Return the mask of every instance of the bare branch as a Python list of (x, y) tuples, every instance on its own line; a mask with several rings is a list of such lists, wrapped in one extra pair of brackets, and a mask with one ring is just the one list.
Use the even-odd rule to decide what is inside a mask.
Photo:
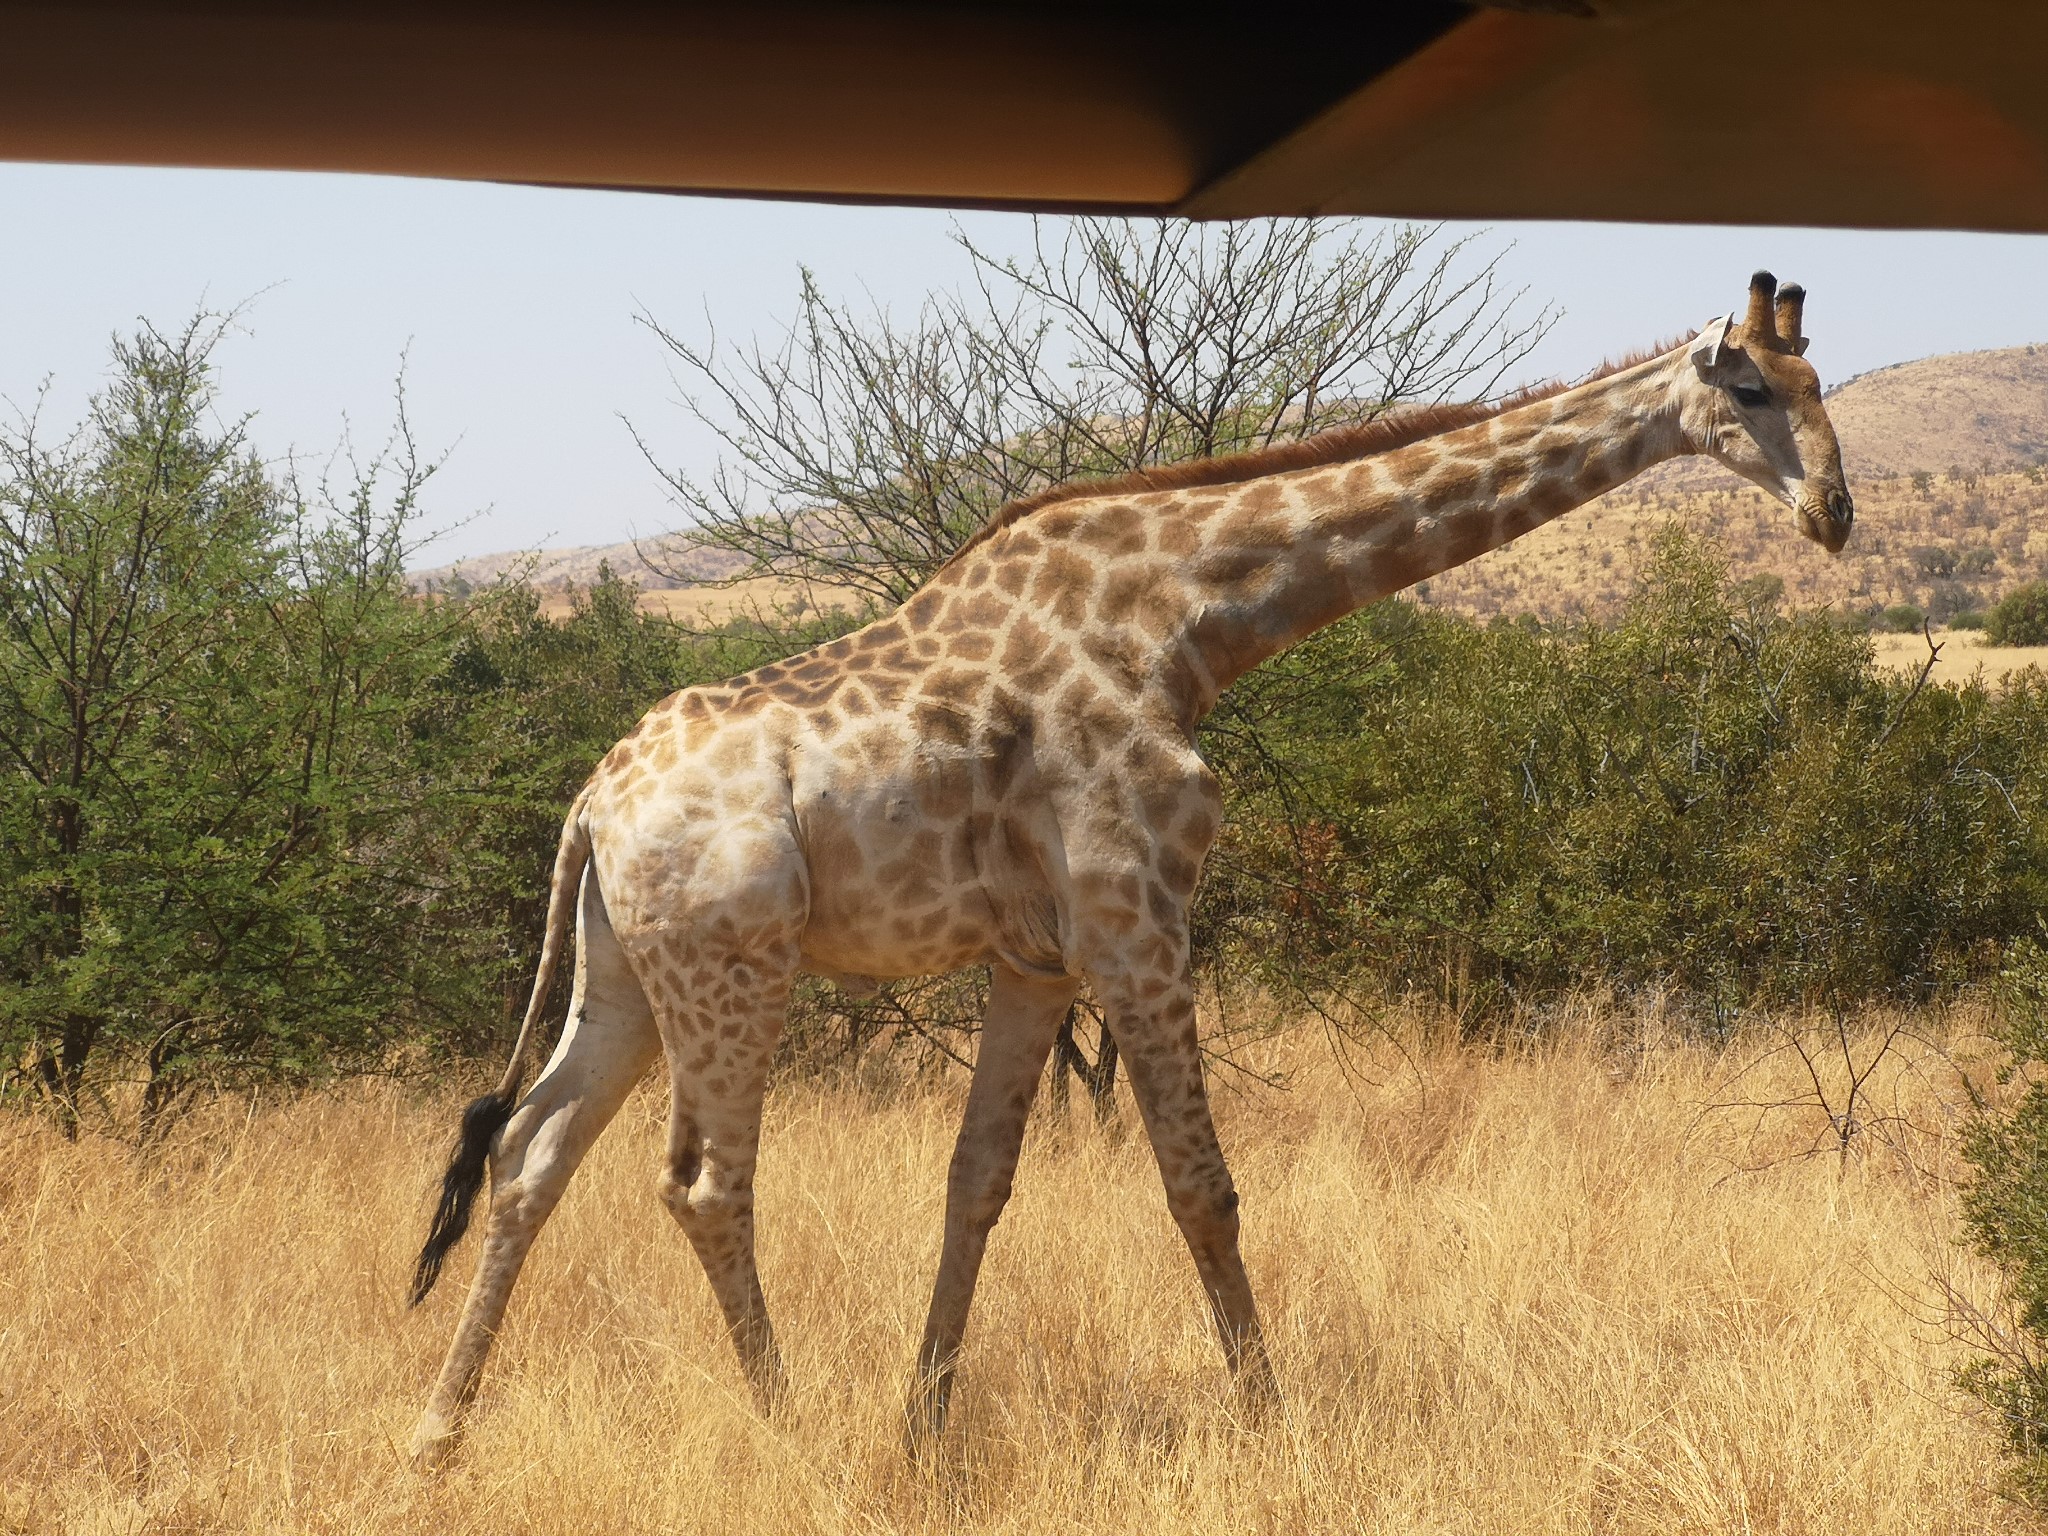
[(793, 320), (780, 336), (733, 348), (709, 329), (695, 342), (643, 314), (642, 322), (674, 358), (683, 410), (722, 447), (709, 474), (663, 467), (645, 435), (634, 435), (690, 522), (656, 566), (681, 578), (701, 551), (717, 552), (734, 581), (768, 575), (849, 594), (875, 609), (901, 602), (1003, 503), (1070, 479), (1237, 451), (1370, 418), (1401, 404), (1491, 393), (1551, 324), (1548, 310), (1527, 321), (1495, 286), (1496, 262), (1430, 228), (1277, 220), (1217, 226), (1086, 218), (1037, 224), (1029, 257), (1003, 261), (956, 235), (974, 265), (966, 292), (932, 297), (909, 323), (831, 301), (806, 271)]

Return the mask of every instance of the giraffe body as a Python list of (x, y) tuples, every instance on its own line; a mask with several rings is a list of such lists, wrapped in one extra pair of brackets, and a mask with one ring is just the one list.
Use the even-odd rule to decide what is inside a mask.
[[(1138, 478), (999, 517), (894, 614), (794, 659), (662, 700), (603, 761), (571, 809), (557, 866), (541, 980), (498, 1102), (509, 1115), (491, 1146), (492, 1201), (480, 1268), (415, 1447), (431, 1463), (452, 1445), (526, 1249), (597, 1133), (656, 1056), (666, 1059), (673, 1101), (659, 1192), (699, 1253), (752, 1385), (771, 1398), (781, 1369), (753, 1259), (753, 1177), (762, 1095), (792, 982), (803, 971), (859, 982), (990, 965), (991, 1000), (948, 1187), (945, 1241), (909, 1416), (914, 1441), (940, 1428), (983, 1249), (1008, 1192), (1031, 1100), (1058, 1024), (1083, 982), (1104, 1006), (1162, 1174), (1169, 1206), (1189, 1245), (1234, 1374), (1254, 1402), (1275, 1391), (1238, 1248), (1237, 1198), (1208, 1113), (1197, 1046), (1186, 915), (1223, 808), (1218, 784), (1193, 747), (1195, 727), (1234, 678), (1316, 628), (1502, 543), (1677, 453), (1710, 452), (1783, 496), (1810, 537), (1838, 549), (1853, 511), (1799, 332), (1798, 304), (1756, 285), (1742, 327), (1722, 321), (1685, 347), (1439, 434), (1365, 455), (1174, 485)], [(575, 992), (560, 1046), (514, 1111), (521, 1062), (572, 909), (577, 933)], [(439, 1226), (422, 1263), (422, 1290), (451, 1238)]]

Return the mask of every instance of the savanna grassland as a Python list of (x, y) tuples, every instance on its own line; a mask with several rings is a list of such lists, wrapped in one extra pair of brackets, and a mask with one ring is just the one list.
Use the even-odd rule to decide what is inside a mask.
[(485, 1384), (468, 1452), (437, 1479), (410, 1472), (402, 1448), (453, 1322), (472, 1252), (417, 1314), (402, 1310), (403, 1282), (456, 1103), (387, 1085), (196, 1112), (146, 1161), (110, 1139), (63, 1140), (37, 1116), (0, 1124), (0, 1528), (13, 1532), (1005, 1531), (1954, 1532), (2040, 1528), (1997, 1494), (1995, 1441), (1950, 1383), (1959, 1354), (1937, 1321), (1933, 1276), (1989, 1289), (1955, 1239), (1953, 1121), (1967, 1098), (1954, 1061), (1913, 1044), (1881, 1065), (1850, 1157), (1800, 1155), (1828, 1133), (1795, 1059), (1758, 1036), (1715, 1051), (1585, 1016), (1525, 1050), (1450, 1043), (1333, 1047), (1315, 1028), (1272, 1037), (1240, 1059), (1286, 1086), (1217, 1073), (1219, 1117), (1244, 1196), (1246, 1250), (1288, 1399), (1283, 1420), (1242, 1423), (1141, 1136), (1040, 1119), (984, 1272), (953, 1429), (939, 1466), (919, 1471), (902, 1458), (896, 1414), (937, 1252), (944, 1173), (962, 1085), (792, 1084), (771, 1096), (760, 1188), (763, 1271), (791, 1374), (790, 1399), (769, 1419), (750, 1408), (700, 1274), (652, 1193), (663, 1103), (650, 1083), (603, 1140), (536, 1249)]
[[(934, 1465), (904, 1460), (898, 1415), (938, 1251), (946, 1168), (982, 1003), (975, 975), (855, 996), (807, 981), (792, 1008), (759, 1171), (762, 1268), (792, 1387), (769, 1418), (749, 1403), (696, 1264), (653, 1193), (664, 1103), (650, 1083), (618, 1120), (538, 1244), (485, 1381), (470, 1445), (441, 1476), (415, 1474), (404, 1448), (453, 1324), (472, 1254), (416, 1313), (401, 1298), (461, 1101), (496, 1074), (526, 1000), (563, 809), (608, 747), (663, 695), (791, 656), (904, 599), (1000, 504), (1064, 479), (1226, 453), (1408, 403), (1488, 393), (1542, 333), (1433, 232), (1296, 221), (1220, 227), (1090, 220), (1017, 272), (974, 253), (988, 283), (896, 322), (845, 308), (806, 280), (787, 346), (731, 353), (658, 330), (739, 469), (666, 478), (703, 568), (662, 572), (637, 545), (412, 571), (428, 461), (402, 429), (346, 483), (308, 484), (216, 408), (218, 316), (116, 342), (108, 383), (75, 433), (0, 429), (0, 1533), (746, 1531), (1983, 1532), (2041, 1528), (2007, 1493), (2048, 1498), (2048, 804), (2048, 673), (1979, 665), (1952, 639), (1947, 670), (1918, 674), (1922, 624), (1964, 620), (2048, 577), (2048, 351), (1930, 359), (1855, 381), (1831, 398), (1861, 510), (1849, 555), (1829, 562), (1756, 495), (1686, 466), (1308, 639), (1240, 681), (1199, 733), (1230, 810), (1190, 920), (1214, 1086), (1287, 1410), (1244, 1422), (1128, 1101), (1114, 1128), (1043, 1112), (982, 1278), (953, 1429)], [(1391, 1017), (1359, 1043), (1291, 1019)]]

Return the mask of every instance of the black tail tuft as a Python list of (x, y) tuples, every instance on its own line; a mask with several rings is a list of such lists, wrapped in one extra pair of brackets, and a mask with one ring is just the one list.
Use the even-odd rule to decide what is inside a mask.
[(446, 1255), (467, 1231), (472, 1203), (486, 1175), (491, 1142), (508, 1121), (514, 1107), (511, 1099), (492, 1094), (474, 1100), (465, 1108), (457, 1143), (446, 1172), (430, 1230), (417, 1261), (407, 1306), (417, 1306), (434, 1287)]

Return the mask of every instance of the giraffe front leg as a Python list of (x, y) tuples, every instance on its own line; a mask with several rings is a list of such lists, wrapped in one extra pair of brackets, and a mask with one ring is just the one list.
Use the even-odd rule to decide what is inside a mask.
[(949, 1172), (943, 1248), (906, 1415), (906, 1445), (914, 1456), (923, 1454), (943, 1431), (961, 1343), (988, 1237), (1009, 1196), (1029, 1112), (1054, 1036), (1079, 987), (1074, 978), (1028, 978), (1000, 963), (992, 968), (989, 1000), (966, 1108)]
[(1177, 973), (1161, 990), (1162, 977), (1107, 976), (1095, 978), (1163, 1181), (1168, 1206), (1190, 1249), (1241, 1402), (1259, 1412), (1278, 1404), (1279, 1395), (1249, 1282), (1239, 1252), (1239, 1198), (1215, 1132), (1203, 1082), (1192, 986), (1183, 942), (1172, 946), (1180, 956)]

